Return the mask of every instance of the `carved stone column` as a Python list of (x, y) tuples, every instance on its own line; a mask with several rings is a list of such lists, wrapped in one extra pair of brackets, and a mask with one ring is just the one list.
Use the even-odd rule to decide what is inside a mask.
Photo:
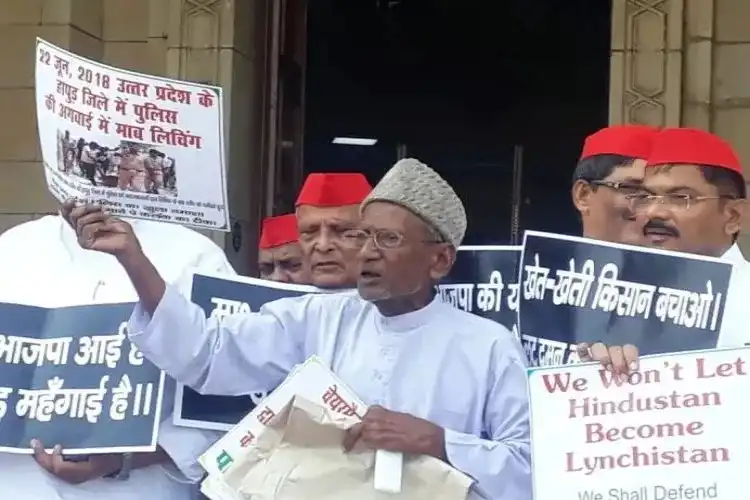
[(610, 124), (635, 123), (654, 125), (678, 125), (680, 121), (681, 102), (684, 0), (613, 0), (611, 48), (610, 107)]
[(262, 104), (259, 66), (264, 54), (256, 42), (262, 39), (263, 19), (262, 15), (264, 1), (260, 0), (149, 0), (150, 22), (149, 41), (153, 51), (158, 51), (157, 46), (164, 46), (166, 51), (165, 75), (193, 81), (216, 84), (224, 88), (225, 100), (225, 128), (230, 212), (235, 230), (230, 236), (222, 233), (210, 235), (224, 247), (230, 260), (240, 273), (248, 273), (253, 269), (256, 258), (259, 222), (264, 194), (262, 179), (262, 166), (259, 160), (259, 108)]
[(260, 212), (265, 194), (260, 157), (260, 127), (265, 29), (264, 0), (1, 0), (0, 5), (0, 43), (7, 48), (0, 56), (2, 67), (13, 69), (0, 75), (0, 112), (13, 121), (0, 129), (0, 231), (41, 214), (56, 211), (57, 204), (46, 192), (37, 135), (33, 85), (35, 36), (40, 36), (85, 57), (136, 71), (219, 85), (225, 90), (227, 155), (230, 213), (239, 230), (232, 237), (220, 232), (209, 235), (226, 249), (230, 259), (240, 272), (247, 272), (255, 259)]
[(0, 45), (5, 48), (0, 55), (0, 64), (4, 69), (0, 74), (0, 115), (5, 120), (0, 130), (0, 232), (18, 224), (57, 210), (57, 203), (46, 191), (36, 124), (36, 114), (34, 89), (35, 39), (40, 36), (56, 44), (88, 57), (101, 58), (103, 45), (101, 25), (102, 5), (100, 0), (3, 0), (0, 4)]

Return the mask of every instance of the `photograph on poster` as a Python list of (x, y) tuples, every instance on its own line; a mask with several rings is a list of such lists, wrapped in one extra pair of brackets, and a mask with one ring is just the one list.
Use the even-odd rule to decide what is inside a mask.
[(83, 137), (72, 137), (69, 130), (58, 130), (57, 139), (57, 166), (59, 171), (68, 176), (73, 176), (90, 185), (114, 188), (126, 191), (173, 196), (178, 196), (175, 158), (165, 153), (164, 147), (158, 148), (147, 144), (129, 141), (119, 141), (119, 143), (108, 145)]

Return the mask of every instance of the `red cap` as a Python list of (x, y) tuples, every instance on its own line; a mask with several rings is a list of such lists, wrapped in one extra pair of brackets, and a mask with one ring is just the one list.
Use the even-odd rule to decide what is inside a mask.
[(289, 244), (298, 242), (299, 236), (295, 214), (287, 214), (279, 216), (265, 218), (262, 223), (262, 230), (259, 245), (259, 249), (270, 249)]
[(672, 128), (665, 129), (655, 136), (652, 152), (647, 159), (647, 166), (655, 166), (669, 164), (703, 165), (727, 169), (743, 175), (743, 170), (739, 160), (731, 145), (717, 136), (703, 130), (687, 128)]
[(619, 125), (602, 129), (589, 136), (585, 140), (580, 161), (596, 155), (607, 154), (625, 156), (640, 159), (646, 159), (650, 155), (653, 140), (659, 129), (654, 127), (639, 125)]
[(324, 207), (330, 207), (360, 204), (373, 189), (363, 174), (354, 173), (314, 173), (308, 175), (296, 201), (296, 206), (305, 205)]

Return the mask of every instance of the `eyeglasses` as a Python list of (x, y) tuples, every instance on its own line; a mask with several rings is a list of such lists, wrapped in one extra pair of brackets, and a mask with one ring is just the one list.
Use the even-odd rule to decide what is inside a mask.
[(697, 196), (686, 194), (669, 194), (659, 195), (643, 193), (625, 195), (632, 211), (647, 209), (654, 203), (658, 203), (672, 209), (681, 210), (687, 210), (696, 203), (707, 200), (730, 199), (736, 199), (735, 197), (726, 195), (712, 196)]
[(596, 186), (606, 187), (615, 191), (621, 194), (627, 195), (640, 193), (642, 191), (639, 185), (626, 182), (617, 182), (597, 180), (588, 180), (587, 183), (591, 185)]
[[(386, 250), (398, 248), (406, 241), (406, 237), (402, 234), (394, 230), (380, 229), (368, 231), (356, 229), (358, 230), (347, 230), (342, 234), (342, 238), (349, 243), (353, 245), (362, 246), (370, 239), (372, 239), (376, 247), (382, 250)], [(429, 240), (422, 240), (422, 242), (432, 244), (444, 242), (439, 238)]]

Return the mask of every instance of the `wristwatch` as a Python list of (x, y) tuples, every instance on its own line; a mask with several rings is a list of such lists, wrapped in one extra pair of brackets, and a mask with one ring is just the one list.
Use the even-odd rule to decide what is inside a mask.
[(121, 455), (122, 459), (121, 465), (119, 470), (113, 473), (104, 477), (120, 481), (124, 481), (129, 479), (131, 470), (132, 470), (133, 454), (131, 453), (124, 453)]

